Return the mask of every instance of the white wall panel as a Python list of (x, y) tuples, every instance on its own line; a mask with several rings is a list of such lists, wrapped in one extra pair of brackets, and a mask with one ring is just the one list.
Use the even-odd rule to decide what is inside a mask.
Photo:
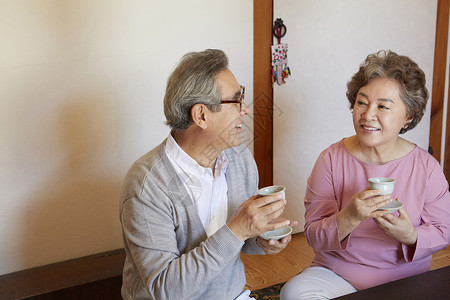
[[(437, 1), (411, 0), (341, 0), (337, 1), (317, 0), (274, 0), (274, 18), (282, 18), (287, 28), (287, 35), (280, 41), (289, 44), (288, 58), (292, 76), (288, 78), (286, 84), (274, 87), (274, 102), (281, 113), (275, 114), (274, 119), (274, 183), (287, 185), (286, 196), (289, 204), (285, 216), (302, 221), (295, 231), (303, 231), (304, 219), (304, 209), (303, 200), (306, 188), (306, 181), (320, 152), (333, 143), (354, 134), (351, 115), (346, 97), (346, 84), (368, 54), (384, 49), (390, 49), (400, 54), (409, 56), (419, 64), (426, 74), (427, 86), (431, 94)], [(413, 130), (403, 136), (424, 149), (428, 148), (430, 102), (427, 111), (421, 123)]]
[[(2, 224), (0, 228), (0, 274), (6, 273), (114, 249), (122, 247), (118, 208), (120, 190), (125, 173), (133, 161), (158, 144), (168, 135), (169, 129), (164, 124), (162, 102), (167, 78), (183, 54), (208, 48), (220, 48), (229, 55), (231, 69), (241, 83), (247, 87), (246, 101), (252, 103), (253, 45), (253, 2), (249, 0), (214, 1), (204, 0), (182, 1), (67, 0), (63, 1), (47, 0), (0, 0), (0, 43), (2, 48), (0, 58), (0, 188), (1, 192), (0, 217)], [(248, 129), (253, 127), (251, 120), (247, 120)], [(246, 135), (253, 136), (249, 129)]]

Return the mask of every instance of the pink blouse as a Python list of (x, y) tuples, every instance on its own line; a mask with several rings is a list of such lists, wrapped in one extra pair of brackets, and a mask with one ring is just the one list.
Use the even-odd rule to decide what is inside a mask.
[[(439, 163), (426, 151), (418, 147), (402, 158), (380, 165), (367, 164), (352, 156), (342, 141), (332, 145), (321, 153), (309, 178), (305, 198), (306, 216), (305, 232), (309, 243), (315, 252), (313, 266), (320, 266), (330, 269), (358, 289), (363, 289), (420, 273), (429, 270), (432, 254), (446, 247), (450, 241), (450, 200), (449, 187)], [(403, 245), (382, 231), (372, 219), (365, 220), (343, 241), (339, 242), (336, 213), (347, 205), (352, 196), (360, 192), (368, 187), (368, 179), (372, 177), (390, 177), (396, 180), (393, 198), (399, 198), (418, 232), (418, 238), (415, 248)]]

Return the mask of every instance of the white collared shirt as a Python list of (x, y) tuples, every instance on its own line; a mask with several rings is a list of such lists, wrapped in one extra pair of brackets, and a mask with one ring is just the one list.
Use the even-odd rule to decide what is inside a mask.
[(226, 171), (228, 164), (227, 156), (222, 152), (216, 161), (214, 175), (211, 169), (202, 167), (183, 150), (179, 146), (170, 133), (166, 143), (165, 150), (171, 163), (182, 180), (192, 199), (196, 207), (199, 216), (208, 237), (214, 233), (226, 223), (227, 219), (227, 192)]

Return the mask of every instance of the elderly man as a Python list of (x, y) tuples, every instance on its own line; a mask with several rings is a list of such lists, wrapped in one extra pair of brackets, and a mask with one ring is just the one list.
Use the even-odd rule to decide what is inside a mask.
[(123, 274), (122, 295), (124, 299), (249, 299), (250, 291), (243, 291), (245, 283), (244, 267), (240, 258), (240, 251), (252, 254), (276, 253), (285, 248), (292, 236), (288, 236), (279, 241), (256, 238), (261, 233), (291, 224), (295, 226), (297, 222), (278, 218), (284, 210), (286, 200), (279, 194), (259, 198), (255, 195), (258, 185), (258, 176), (256, 164), (249, 150), (241, 144), (241, 134), (244, 116), (248, 113), (248, 107), (243, 103), (244, 91), (228, 67), (228, 59), (221, 50), (205, 50), (207, 51), (186, 54), (169, 78), (164, 101), (164, 112), (171, 131), (167, 139), (135, 162), (128, 172), (121, 192), (120, 213), (126, 257)]

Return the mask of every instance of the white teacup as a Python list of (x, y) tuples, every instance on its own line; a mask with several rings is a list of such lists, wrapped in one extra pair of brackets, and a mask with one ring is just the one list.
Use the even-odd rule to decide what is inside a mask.
[[(286, 226), (272, 231), (267, 231), (259, 236), (267, 240), (271, 239), (275, 239), (278, 240), (288, 235), (292, 232), (292, 228), (290, 226)], [(272, 186), (269, 186), (262, 188), (258, 190), (257, 194), (261, 197), (269, 196), (277, 193), (281, 193), (282, 195), (282, 199), (285, 199), (285, 192), (286, 188), (284, 186), (280, 185), (276, 185)], [(268, 204), (267, 205), (271, 204), (271, 203), (279, 201), (279, 199)]]
[(376, 177), (368, 179), (369, 183), (369, 189), (374, 190), (380, 190), (382, 195), (392, 194), (392, 193), (394, 189), (395, 179), (382, 177)]
[(272, 195), (277, 193), (281, 193), (282, 194), (282, 198), (285, 199), (285, 192), (286, 188), (284, 186), (280, 185), (276, 185), (272, 186), (269, 186), (262, 188), (258, 190), (257, 194), (261, 197)]

